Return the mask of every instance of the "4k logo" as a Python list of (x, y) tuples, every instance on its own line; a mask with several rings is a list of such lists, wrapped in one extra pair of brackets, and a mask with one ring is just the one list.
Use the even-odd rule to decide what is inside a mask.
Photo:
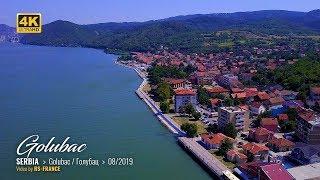
[(19, 13), (17, 14), (17, 18), (16, 27), (17, 33), (40, 33), (42, 32), (41, 15), (40, 13)]

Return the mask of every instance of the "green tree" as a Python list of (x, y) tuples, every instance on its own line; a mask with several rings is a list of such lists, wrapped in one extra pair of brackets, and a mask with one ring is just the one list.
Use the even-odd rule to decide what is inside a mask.
[(191, 103), (187, 103), (189, 104), (185, 105), (185, 113), (189, 115), (189, 116), (196, 112), (192, 104)]
[(170, 108), (170, 104), (166, 101), (162, 101), (161, 103), (160, 101), (160, 108), (163, 113), (169, 113)]
[(225, 98), (224, 103), (225, 106), (233, 106), (234, 104), (234, 103), (233, 99), (232, 99), (228, 97), (229, 98)]
[(190, 137), (195, 137), (197, 134), (198, 128), (196, 124), (186, 123), (185, 123), (181, 125), (181, 129), (186, 132), (187, 136)]
[(281, 121), (280, 122), (279, 124), (281, 128), (281, 131), (287, 133), (287, 132), (291, 132), (295, 130), (296, 125), (295, 121), (290, 121), (290, 120), (285, 122)]
[(289, 121), (295, 121), (298, 115), (298, 113), (296, 109), (294, 108), (289, 108), (286, 112), (286, 113), (288, 116)]
[(280, 127), (282, 132), (291, 132), (295, 130), (296, 126), (296, 117), (298, 116), (298, 112), (293, 108), (289, 108), (286, 112), (286, 113), (288, 116), (288, 121), (280, 121), (279, 124)]
[(195, 112), (191, 115), (193, 116), (195, 120), (199, 120), (201, 117), (201, 113), (199, 112)]
[(225, 126), (224, 130), (224, 134), (232, 138), (235, 138), (237, 136), (237, 132), (238, 132), (234, 124), (233, 123), (229, 123)]
[(218, 133), (219, 132), (218, 125), (216, 124), (209, 124), (209, 125), (206, 129), (208, 132), (213, 133)]
[(179, 109), (179, 113), (185, 115), (186, 112), (185, 107), (186, 106), (180, 106)]
[(157, 97), (160, 101), (165, 101), (170, 98), (172, 97), (171, 92), (171, 88), (169, 84), (165, 82), (163, 82), (159, 84), (156, 91)]
[(248, 162), (252, 162), (254, 159), (255, 158), (253, 154), (252, 153), (248, 153)]
[(205, 89), (201, 86), (197, 89), (197, 98), (199, 103), (203, 105), (209, 105), (210, 103), (210, 97), (207, 93)]
[(219, 155), (224, 156), (225, 156), (230, 149), (232, 149), (233, 145), (231, 141), (230, 140), (226, 138), (226, 140), (225, 138), (219, 148), (218, 153)]
[(258, 115), (256, 119), (254, 119), (252, 123), (253, 127), (259, 127), (260, 125), (260, 121), (261, 123), (262, 118), (266, 118), (271, 116), (271, 112), (269, 111), (267, 111), (263, 113)]

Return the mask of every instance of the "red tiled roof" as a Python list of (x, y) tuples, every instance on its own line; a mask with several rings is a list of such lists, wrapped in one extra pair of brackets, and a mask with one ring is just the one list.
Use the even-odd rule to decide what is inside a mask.
[(210, 93), (224, 93), (228, 92), (228, 90), (222, 87), (218, 86), (210, 88), (209, 88), (206, 90)]
[(217, 98), (213, 98), (215, 99), (210, 99), (211, 104), (217, 105), (220, 101), (221, 103), (221, 100)]
[(231, 88), (231, 90), (233, 93), (237, 93), (244, 92), (244, 90), (239, 88)]
[(256, 129), (255, 129), (254, 133), (259, 136), (267, 135), (271, 134), (275, 134), (273, 132), (266, 129), (267, 128), (260, 127)]
[(281, 97), (273, 97), (275, 98), (270, 98), (269, 100), (270, 104), (281, 104), (286, 101)]
[(178, 95), (196, 95), (196, 94), (193, 90), (189, 89), (177, 89), (176, 91), (175, 89), (175, 94)]
[(268, 95), (266, 92), (258, 92), (257, 96), (258, 96), (260, 100), (266, 100), (270, 99), (269, 93)]
[(241, 99), (248, 97), (247, 96), (246, 92), (239, 92), (241, 93), (236, 93), (232, 94), (233, 99), (234, 98)]
[(258, 102), (253, 102), (253, 104), (252, 102), (250, 106), (256, 108), (260, 108), (260, 107), (262, 104)]
[(289, 119), (288, 115), (286, 114), (280, 114), (279, 113), (278, 118), (280, 121), (285, 121)]
[(261, 126), (268, 125), (273, 125), (277, 126), (278, 124), (278, 122), (276, 118), (262, 118), (261, 120), (261, 124), (260, 122)]
[(199, 77), (203, 77), (207, 74), (204, 72), (198, 72), (200, 71), (196, 72), (196, 76)]
[(288, 147), (293, 147), (294, 145), (294, 143), (286, 139), (282, 138), (276, 139), (276, 138), (272, 140), (269, 142), (269, 143), (278, 147), (286, 147), (290, 146)]
[(247, 88), (245, 89), (246, 97), (252, 97), (256, 96), (258, 92), (257, 88)]
[(246, 91), (258, 92), (257, 88), (253, 87), (254, 88), (246, 88)]
[(262, 151), (267, 151), (270, 149), (266, 147), (267, 146), (257, 144), (255, 143), (248, 143), (244, 145), (243, 146), (242, 148), (247, 151), (251, 152), (252, 154), (256, 154)]
[(315, 114), (314, 113), (310, 111), (306, 111), (306, 112), (299, 113), (298, 116), (302, 119), (306, 121), (313, 121), (315, 117)]
[(227, 138), (232, 141), (233, 141), (233, 139), (221, 133), (216, 133), (218, 134), (211, 134), (213, 135), (206, 134), (202, 134), (201, 137), (204, 141), (210, 144), (221, 144), (223, 140)]
[(171, 61), (170, 64), (173, 65), (179, 66), (182, 62), (177, 60), (173, 60), (175, 61)]
[(235, 150), (229, 150), (227, 153), (227, 155), (232, 157), (237, 156), (240, 158), (238, 159), (247, 159), (247, 156), (246, 155)]
[(172, 84), (174, 84), (172, 85), (177, 84), (184, 83), (186, 81), (183, 79), (179, 79), (166, 78), (164, 79), (167, 83)]
[(292, 180), (294, 179), (286, 169), (280, 164), (275, 163), (273, 164), (272, 164), (261, 166), (261, 170), (263, 171), (266, 176), (268, 176), (268, 179), (275, 180)]
[(238, 106), (240, 109), (248, 111), (249, 109), (248, 105), (243, 104)]
[(316, 94), (320, 94), (320, 87), (313, 87), (309, 90), (312, 92)]

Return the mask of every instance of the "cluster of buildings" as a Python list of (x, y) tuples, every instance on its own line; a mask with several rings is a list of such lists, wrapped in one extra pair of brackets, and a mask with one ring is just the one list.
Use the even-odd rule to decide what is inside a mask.
[[(201, 143), (206, 149), (217, 150), (226, 138), (233, 144), (233, 148), (227, 152), (225, 159), (236, 164), (235, 172), (246, 180), (254, 178), (263, 179), (296, 179), (295, 174), (288, 171), (284, 164), (288, 161), (300, 166), (315, 163), (320, 163), (320, 117), (316, 112), (308, 107), (320, 106), (320, 87), (310, 87), (310, 93), (305, 103), (297, 99), (298, 92), (285, 89), (280, 85), (272, 85), (265, 87), (253, 87), (250, 83), (258, 69), (274, 69), (279, 66), (296, 63), (297, 59), (269, 59), (264, 56), (281, 51), (292, 51), (296, 47), (284, 46), (277, 46), (267, 49), (261, 48), (245, 49), (239, 53), (229, 52), (223, 52), (215, 54), (197, 54), (187, 55), (177, 52), (160, 51), (156, 54), (135, 52), (133, 56), (137, 62), (149, 66), (153, 63), (160, 66), (174, 66), (178, 67), (192, 65), (196, 70), (186, 79), (163, 78), (174, 90), (174, 109), (177, 114), (182, 107), (191, 103), (195, 108), (199, 106), (196, 87), (203, 86), (210, 99), (210, 104), (206, 110), (218, 114), (216, 123), (221, 131), (231, 122), (239, 133), (236, 138), (229, 137), (222, 133), (206, 134), (201, 134)], [(295, 126), (294, 132), (283, 133), (279, 125), (287, 123), (294, 120)], [(294, 119), (289, 119), (288, 109), (294, 109), (297, 115)], [(261, 118), (258, 126), (252, 126), (255, 120), (267, 112), (268, 115)], [(298, 54), (303, 57), (303, 51)]]

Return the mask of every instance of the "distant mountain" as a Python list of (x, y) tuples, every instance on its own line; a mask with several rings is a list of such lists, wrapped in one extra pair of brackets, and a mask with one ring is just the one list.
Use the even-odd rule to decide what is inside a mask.
[(191, 46), (194, 48), (203, 42), (202, 33), (208, 33), (221, 30), (240, 30), (257, 33), (280, 35), (290, 35), (297, 34), (301, 35), (320, 34), (320, 10), (316, 10), (308, 12), (300, 12), (276, 10), (266, 10), (264, 11), (244, 12), (230, 13), (204, 14), (181, 16), (173, 17), (159, 20), (143, 22), (111, 23), (104, 23), (84, 25), (80, 25), (61, 20), (50, 23), (43, 26), (43, 33), (36, 35), (29, 35), (23, 36), (22, 41), (28, 44), (60, 46), (82, 46), (99, 48), (103, 48), (109, 50), (136, 51), (144, 51), (152, 49), (156, 49), (161, 45), (182, 49), (187, 49)]
[(0, 42), (19, 42), (19, 40), (20, 36), (14, 31), (16, 31), (15, 28), (8, 26), (4, 24), (0, 24)]

